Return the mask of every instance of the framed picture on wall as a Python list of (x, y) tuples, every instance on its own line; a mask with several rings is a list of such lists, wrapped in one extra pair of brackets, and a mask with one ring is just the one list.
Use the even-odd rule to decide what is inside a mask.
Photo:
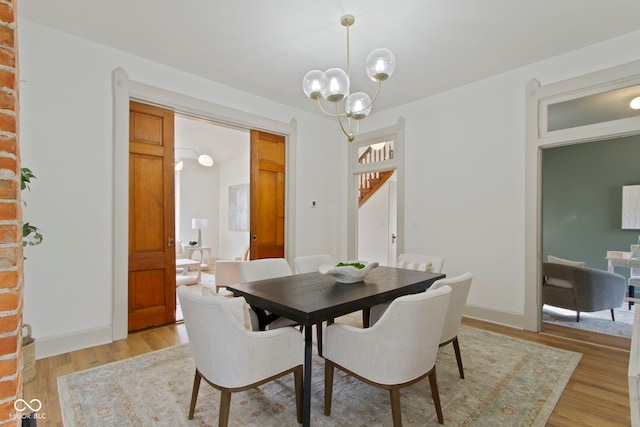
[(249, 183), (244, 184), (229, 186), (229, 199), (228, 226), (229, 230), (236, 231), (249, 231)]

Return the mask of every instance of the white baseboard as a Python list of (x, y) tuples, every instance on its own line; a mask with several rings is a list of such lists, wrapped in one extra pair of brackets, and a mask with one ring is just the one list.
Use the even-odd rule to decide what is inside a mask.
[(61, 354), (72, 351), (95, 346), (112, 342), (112, 326), (108, 325), (102, 327), (90, 329), (72, 333), (42, 338), (36, 338), (36, 344), (35, 349), (36, 359), (40, 359)]
[(471, 305), (466, 305), (463, 315), (467, 317), (498, 324), (522, 330), (524, 327), (524, 315), (518, 313), (499, 311)]

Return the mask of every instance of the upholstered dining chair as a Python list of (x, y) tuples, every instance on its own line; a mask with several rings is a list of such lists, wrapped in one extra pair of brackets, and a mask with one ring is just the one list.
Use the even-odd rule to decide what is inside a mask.
[[(282, 258), (269, 258), (242, 262), (238, 265), (242, 282), (247, 282), (270, 279), (293, 275), (292, 271), (286, 259)], [(259, 330), (274, 329), (287, 326), (297, 326), (296, 322), (265, 311), (256, 307), (252, 307), (258, 318)]]
[(400, 254), (396, 263), (396, 267), (401, 268), (410, 269), (440, 273), (442, 272), (444, 264), (444, 258), (438, 256), (422, 254), (410, 254)]
[(452, 342), (459, 371), (460, 378), (464, 379), (464, 373), (458, 338), (458, 332), (461, 320), (473, 277), (471, 273), (467, 272), (456, 277), (441, 279), (435, 282), (426, 292), (432, 292), (444, 286), (448, 286), (452, 289), (451, 298), (447, 312), (439, 346), (441, 347)]
[(325, 254), (319, 254), (317, 255), (313, 255), (301, 256), (294, 258), (295, 270), (297, 274), (316, 272), (318, 271), (320, 266), (325, 265), (330, 265), (334, 266), (336, 263), (331, 255)]
[[(416, 254), (400, 254), (396, 263), (396, 267), (406, 269), (438, 273), (442, 273), (444, 262), (444, 258), (432, 255)], [(371, 308), (368, 321), (370, 325), (375, 323), (381, 316), (388, 307), (390, 303), (381, 303)]]
[(294, 373), (295, 394), (298, 424), (302, 422), (302, 388), (304, 349), (304, 342), (300, 333), (292, 328), (281, 328), (276, 330), (256, 332), (247, 330), (246, 311), (246, 304), (243, 298), (223, 298), (205, 288), (201, 293), (186, 286), (180, 286), (177, 291), (184, 317), (191, 352), (196, 364), (196, 368), (188, 419), (193, 419), (200, 385), (202, 379), (221, 392), (219, 415), (219, 426), (227, 426), (229, 417), (232, 393), (249, 389), (289, 374)]
[(333, 379), (334, 367), (364, 382), (390, 391), (393, 426), (401, 426), (400, 388), (417, 382), (428, 376), (438, 421), (441, 425), (444, 421), (438, 392), (435, 363), (447, 309), (451, 296), (451, 287), (445, 286), (438, 290), (403, 296), (395, 299), (377, 323), (370, 328), (360, 329), (347, 325), (334, 323), (326, 328), (324, 353), (325, 363), (325, 415), (331, 415)]
[(230, 284), (236, 284), (242, 282), (239, 266), (243, 261), (233, 260), (217, 260), (214, 265), (214, 269), (215, 273), (214, 277), (215, 289), (217, 293), (221, 287), (225, 287)]

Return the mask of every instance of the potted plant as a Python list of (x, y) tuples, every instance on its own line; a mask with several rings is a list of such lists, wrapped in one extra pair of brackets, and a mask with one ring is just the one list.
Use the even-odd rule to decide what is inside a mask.
[[(42, 243), (43, 237), (41, 230), (37, 227), (33, 225), (28, 222), (24, 222), (22, 227), (23, 231), (23, 246), (32, 245), (37, 245)], [(29, 168), (23, 167), (21, 170), (21, 191), (28, 189), (30, 190), (31, 179), (37, 178), (35, 176)], [(24, 206), (26, 207), (26, 202), (23, 201)]]
[[(23, 336), (22, 340), (23, 350), (23, 383), (29, 382), (35, 378), (35, 338), (32, 337), (32, 330), (30, 324), (23, 324)], [(28, 222), (24, 222), (22, 228), (23, 234), (23, 238), (22, 242), (23, 246), (40, 244), (43, 240), (43, 236), (41, 230)], [(30, 169), (23, 167), (21, 170), (21, 190), (30, 189), (30, 184), (32, 179), (36, 178)], [(25, 327), (27, 331), (25, 335), (24, 331)], [(23, 201), (24, 207), (27, 204)]]

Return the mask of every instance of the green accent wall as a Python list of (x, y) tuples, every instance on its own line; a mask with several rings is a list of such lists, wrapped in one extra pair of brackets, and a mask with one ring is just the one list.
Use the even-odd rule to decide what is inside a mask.
[[(585, 262), (587, 267), (607, 270), (605, 257), (608, 250), (630, 251), (630, 244), (637, 244), (640, 230), (621, 230), (622, 185), (640, 185), (640, 135), (630, 137), (551, 148), (542, 150), (542, 249), (543, 261), (550, 255)], [(616, 269), (617, 273), (628, 276), (628, 269)]]

